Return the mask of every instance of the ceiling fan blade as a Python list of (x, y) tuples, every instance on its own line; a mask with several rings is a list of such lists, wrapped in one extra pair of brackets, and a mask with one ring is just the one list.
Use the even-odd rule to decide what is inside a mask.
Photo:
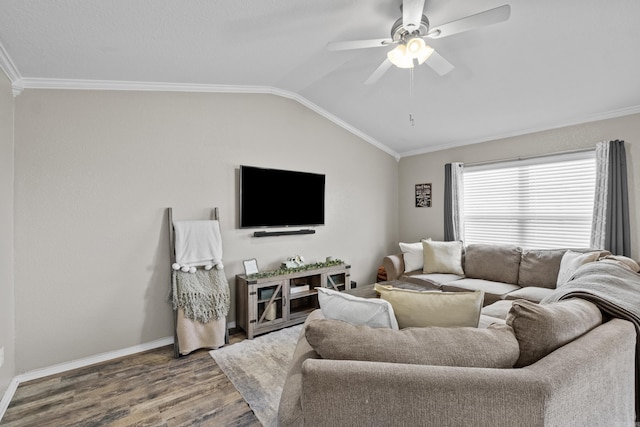
[(410, 33), (419, 29), (420, 27), (423, 13), (425, 0), (403, 0), (402, 9), (403, 14), (402, 19), (403, 27)]
[(426, 36), (430, 38), (440, 38), (468, 31), (480, 27), (494, 24), (508, 20), (510, 16), (510, 5), (504, 5), (499, 7), (472, 15), (432, 28)]
[(333, 42), (327, 43), (327, 49), (331, 51), (347, 50), (367, 48), (380, 47), (386, 46), (397, 43), (390, 39), (371, 39), (369, 40), (343, 41)]
[(424, 63), (431, 67), (438, 75), (442, 76), (453, 70), (454, 66), (443, 57), (434, 50)]
[(392, 65), (392, 63), (387, 59), (385, 59), (378, 67), (369, 77), (369, 78), (363, 83), (368, 85), (371, 84), (375, 83), (381, 77), (385, 74)]

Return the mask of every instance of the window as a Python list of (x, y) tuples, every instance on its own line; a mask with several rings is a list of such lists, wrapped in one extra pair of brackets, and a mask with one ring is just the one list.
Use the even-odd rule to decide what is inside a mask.
[(568, 247), (583, 248), (589, 247), (593, 210), (596, 169), (594, 151), (583, 152), (465, 167), (464, 172), (464, 224), (465, 244), (481, 243), (500, 244), (510, 244), (532, 248), (564, 248)]

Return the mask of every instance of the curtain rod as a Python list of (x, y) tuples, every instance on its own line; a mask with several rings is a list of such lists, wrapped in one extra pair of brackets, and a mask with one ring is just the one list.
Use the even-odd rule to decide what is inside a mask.
[(520, 161), (539, 158), (554, 156), (558, 155), (578, 153), (591, 151), (595, 151), (595, 147), (593, 148), (588, 148), (580, 149), (568, 150), (545, 154), (535, 155), (520, 157), (515, 157), (503, 159), (494, 160), (468, 163), (464, 163), (465, 166), (478, 166), (505, 162), (516, 161)]

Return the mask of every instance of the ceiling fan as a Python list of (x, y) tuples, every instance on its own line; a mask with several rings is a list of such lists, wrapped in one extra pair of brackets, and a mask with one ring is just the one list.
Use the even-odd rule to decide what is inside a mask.
[(426, 38), (436, 39), (505, 21), (510, 18), (510, 5), (504, 5), (456, 20), (430, 29), (428, 18), (423, 13), (425, 0), (404, 0), (401, 6), (402, 16), (393, 25), (391, 29), (391, 38), (332, 42), (328, 43), (327, 48), (332, 51), (379, 47), (397, 45), (394, 49), (387, 53), (387, 57), (369, 77), (364, 84), (371, 84), (375, 82), (393, 65), (402, 68), (410, 68), (425, 63), (441, 76), (446, 74), (452, 70), (454, 66), (424, 42)]

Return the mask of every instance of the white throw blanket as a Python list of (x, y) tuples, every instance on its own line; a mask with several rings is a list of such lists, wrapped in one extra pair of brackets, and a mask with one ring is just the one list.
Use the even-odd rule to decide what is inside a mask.
[(216, 220), (194, 220), (192, 221), (174, 221), (175, 239), (175, 247), (176, 263), (182, 266), (192, 267), (200, 266), (217, 265), (222, 263), (222, 243), (219, 222)]

